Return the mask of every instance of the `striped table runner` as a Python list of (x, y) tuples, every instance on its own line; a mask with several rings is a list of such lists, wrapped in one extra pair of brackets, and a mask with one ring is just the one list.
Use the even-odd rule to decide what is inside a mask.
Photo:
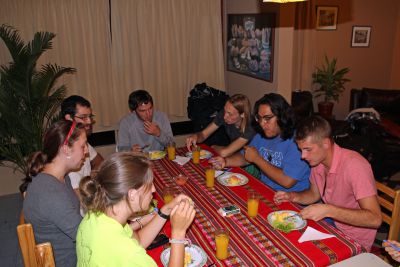
[[(218, 266), (324, 266), (335, 263), (365, 251), (361, 246), (338, 230), (323, 222), (307, 221), (308, 225), (320, 231), (331, 234), (337, 237), (318, 241), (299, 243), (297, 241), (305, 229), (287, 234), (278, 231), (271, 227), (266, 218), (270, 212), (278, 210), (293, 210), (298, 211), (300, 207), (291, 203), (284, 203), (278, 206), (272, 201), (274, 191), (239, 168), (233, 170), (249, 177), (249, 183), (243, 186), (227, 187), (220, 184), (216, 181), (214, 188), (207, 188), (205, 184), (205, 166), (208, 160), (202, 160), (200, 164), (194, 164), (190, 161), (182, 167), (166, 158), (154, 161), (153, 171), (155, 176), (154, 181), (159, 200), (160, 194), (165, 186), (170, 186), (192, 198), (195, 204), (197, 213), (194, 221), (187, 234), (193, 243), (203, 248), (208, 256), (207, 266), (213, 264)], [(228, 228), (230, 232), (229, 257), (222, 262), (215, 257), (215, 244), (213, 236), (214, 229), (222, 227)], [(249, 189), (255, 190), (262, 196), (257, 217), (251, 220), (247, 215), (247, 193)], [(234, 204), (240, 207), (241, 213), (228, 218), (220, 215), (217, 209), (230, 204)], [(178, 174), (183, 174), (189, 177), (188, 182), (183, 186), (177, 185), (172, 178)], [(149, 254), (160, 264), (159, 257), (162, 249)], [(187, 151), (184, 147), (176, 150), (178, 155), (184, 155)], [(170, 232), (170, 226), (166, 225), (166, 232)]]

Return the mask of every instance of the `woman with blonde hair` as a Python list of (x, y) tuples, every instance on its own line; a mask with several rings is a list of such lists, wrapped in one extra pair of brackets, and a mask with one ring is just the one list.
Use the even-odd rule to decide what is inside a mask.
[(77, 248), (78, 266), (157, 266), (152, 258), (146, 254), (145, 248), (153, 241), (169, 217), (171, 221), (171, 252), (168, 266), (183, 266), (184, 258), (184, 246), (187, 241), (185, 234), (196, 214), (190, 199), (184, 195), (179, 195), (171, 202), (160, 208), (155, 216), (144, 226), (139, 222), (141, 229), (134, 232), (127, 222), (134, 214), (148, 210), (152, 198), (152, 194), (155, 190), (153, 183), (153, 174), (150, 161), (145, 157), (126, 152), (113, 154), (110, 158), (103, 162), (95, 179), (87, 176), (80, 181), (80, 193), (83, 204), (87, 212), (79, 227), (77, 237)]
[(235, 94), (228, 99), (224, 107), (224, 109), (219, 112), (211, 123), (203, 130), (187, 138), (186, 143), (188, 149), (190, 152), (192, 147), (204, 141), (220, 127), (224, 126), (227, 134), (230, 139), (230, 144), (227, 146), (220, 146), (216, 145), (212, 147), (218, 152), (220, 156), (225, 157), (229, 156), (239, 150), (249, 142), (254, 136), (256, 134), (251, 125), (251, 107), (249, 99), (245, 95), (239, 94)]

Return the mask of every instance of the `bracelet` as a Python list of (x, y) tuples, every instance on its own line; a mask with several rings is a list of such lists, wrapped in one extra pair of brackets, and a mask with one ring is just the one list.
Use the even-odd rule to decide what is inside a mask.
[(190, 239), (186, 238), (182, 239), (169, 239), (169, 243), (174, 244), (182, 244), (186, 245), (191, 246), (191, 244), (192, 244)]
[(170, 216), (163, 213), (162, 213), (161, 209), (155, 208), (154, 207), (154, 211), (157, 212), (158, 215), (162, 218), (166, 220), (167, 220), (171, 217)]
[(141, 222), (141, 217), (138, 218), (134, 221), (136, 222), (140, 225), (140, 229), (144, 228), (143, 227), (143, 224)]

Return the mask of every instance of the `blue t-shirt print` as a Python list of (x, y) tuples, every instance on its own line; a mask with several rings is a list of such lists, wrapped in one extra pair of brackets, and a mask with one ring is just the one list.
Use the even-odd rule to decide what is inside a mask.
[(262, 157), (273, 165), (280, 168), (282, 167), (283, 155), (283, 153), (279, 151), (273, 151), (264, 147), (261, 147), (259, 150), (259, 154), (263, 156)]
[(291, 191), (299, 192), (308, 189), (310, 185), (309, 179), (310, 173), (310, 167), (305, 161), (301, 159), (301, 154), (296, 144), (293, 139), (282, 140), (280, 136), (270, 139), (264, 138), (258, 133), (252, 140), (249, 145), (255, 147), (266, 161), (283, 170), (284, 174), (298, 181), (295, 185), (290, 188), (286, 188), (274, 182), (261, 171), (261, 181), (271, 187), (272, 189), (290, 192)]

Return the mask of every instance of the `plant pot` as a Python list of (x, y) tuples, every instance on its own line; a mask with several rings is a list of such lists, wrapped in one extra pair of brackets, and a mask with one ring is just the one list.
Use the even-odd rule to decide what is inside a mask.
[(332, 119), (332, 114), (334, 103), (330, 102), (319, 102), (318, 105), (318, 112), (320, 116), (328, 120)]

